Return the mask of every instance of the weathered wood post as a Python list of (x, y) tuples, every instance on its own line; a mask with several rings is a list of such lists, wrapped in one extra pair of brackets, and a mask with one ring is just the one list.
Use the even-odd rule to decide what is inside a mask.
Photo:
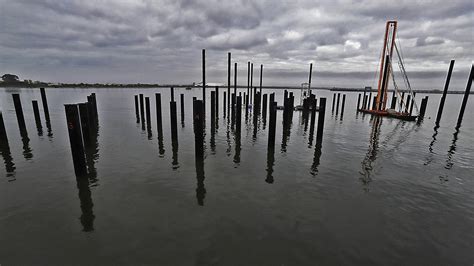
[(151, 129), (151, 118), (150, 105), (150, 101), (149, 97), (145, 97), (146, 114), (146, 122), (148, 131), (152, 130)]
[(312, 69), (313, 65), (314, 64), (310, 63), (310, 68), (309, 77), (308, 86), (310, 96), (312, 92), (311, 88), (312, 74)]
[(334, 113), (335, 106), (336, 94), (336, 93), (333, 94), (332, 105), (332, 113)]
[(326, 98), (320, 98), (320, 103), (318, 113), (318, 124), (316, 140), (319, 141), (321, 141), (323, 137), (324, 123), (326, 107)]
[(162, 127), (162, 118), (161, 101), (161, 94), (159, 93), (155, 93), (156, 108), (157, 126), (158, 135), (159, 137), (162, 136), (163, 132)]
[(262, 117), (265, 124), (267, 112), (267, 94), (264, 94), (263, 97), (263, 102), (262, 113)]
[(213, 132), (215, 129), (216, 114), (216, 93), (215, 91), (211, 91), (211, 137), (214, 132)]
[(205, 49), (202, 49), (202, 91), (203, 99), (204, 111), (205, 113), (206, 99), (206, 81), (205, 64)]
[(41, 122), (39, 109), (38, 106), (38, 102), (35, 100), (33, 100), (32, 103), (34, 113), (35, 121), (39, 137), (40, 136), (42, 136), (42, 126)]
[(215, 89), (216, 97), (215, 102), (215, 106), (216, 118), (218, 121), (219, 113), (219, 86), (216, 86)]
[(20, 130), (21, 134), (25, 134), (27, 133), (26, 126), (23, 113), (22, 106), (19, 94), (12, 94), (16, 114), (18, 123)]
[[(237, 95), (237, 63), (234, 63), (234, 94), (233, 92), (235, 98)], [(234, 103), (235, 105), (235, 102)], [(234, 108), (234, 105), (233, 106)]]
[(85, 161), (84, 146), (81, 131), (81, 127), (78, 108), (78, 105), (74, 104), (66, 104), (65, 107), (66, 118), (68, 130), (71, 149), (73, 160), (74, 169), (76, 176), (83, 176), (87, 174), (86, 162)]
[(311, 104), (312, 104), (311, 109), (311, 115), (310, 130), (310, 134), (311, 140), (314, 132), (315, 121), (315, 117), (317, 106), (317, 99), (314, 99)]
[[(250, 82), (250, 87), (252, 90), (253, 86), (253, 63), (251, 63), (251, 67)], [(250, 101), (253, 102), (253, 100), (255, 97), (255, 88), (252, 93), (250, 95)], [(252, 106), (252, 110), (254, 107), (255, 106)]]
[[(231, 108), (230, 103), (230, 98), (231, 94), (230, 90), (231, 84), (231, 54), (229, 51), (228, 56), (228, 70), (227, 91), (227, 108), (228, 106), (227, 112), (227, 116), (229, 113), (229, 109)], [(225, 102), (225, 98), (224, 96), (224, 100)]]
[(270, 118), (269, 122), (268, 145), (269, 148), (274, 148), (275, 144), (276, 121), (277, 102), (272, 101), (274, 98), (274, 94), (273, 92), (270, 96), (271, 101), (270, 102), (270, 110), (269, 114)]
[(180, 104), (181, 122), (184, 127), (185, 115), (185, 106), (184, 95), (182, 92), (180, 95)]
[(421, 102), (420, 108), (420, 112), (418, 116), (418, 123), (422, 122), (424, 118), (427, 104), (428, 100), (428, 96), (427, 96), (423, 98)]
[(340, 96), (341, 96), (339, 92), (337, 95), (337, 100), (336, 111), (336, 115), (338, 115), (339, 109), (340, 100)]
[(141, 122), (140, 121), (139, 107), (138, 100), (138, 95), (136, 95), (134, 96), (135, 104), (136, 120), (137, 123)]
[(79, 111), (81, 126), (81, 131), (83, 139), (83, 145), (86, 146), (90, 145), (92, 141), (92, 126), (90, 114), (93, 114), (93, 112), (90, 112), (89, 108), (93, 108), (90, 103), (81, 103), (77, 104)]
[(223, 100), (223, 117), (226, 118), (226, 101), (227, 103), (226, 99), (227, 99), (226, 95), (226, 91), (224, 91)]
[(459, 129), (461, 126), (465, 109), (467, 103), (471, 88), (473, 77), (474, 72), (473, 74), (474, 65), (471, 65), (471, 68), (468, 82), (466, 88), (461, 106), (460, 112), (459, 114), (456, 128)]
[(262, 94), (262, 86), (263, 70), (263, 64), (261, 64), (260, 67), (260, 75), (259, 86), (259, 90), (261, 96)]
[(171, 134), (172, 140), (176, 140), (178, 139), (177, 132), (177, 108), (176, 103), (174, 100), (173, 92), (172, 90), (172, 95), (170, 103), (170, 114), (171, 130)]
[(45, 116), (45, 120), (49, 122), (50, 120), (49, 110), (46, 96), (45, 92), (45, 88), (40, 88), (40, 90), (42, 101)]
[(345, 105), (346, 94), (343, 94), (342, 102), (341, 111), (341, 118), (343, 117)]
[(438, 110), (435, 124), (438, 125), (440, 125), (439, 124), (442, 114), (445, 102), (446, 96), (448, 90), (452, 72), (454, 66), (455, 60), (451, 60), (444, 88), (442, 96), (440, 102)]
[(144, 125), (145, 119), (144, 101), (144, 97), (143, 94), (139, 94), (140, 108), (140, 115), (142, 126)]
[[(250, 67), (251, 63), (252, 62), (248, 61), (247, 68), (248, 72), (247, 70), (247, 95), (250, 95), (250, 89), (251, 91), (250, 82)], [(247, 104), (249, 103), (247, 102), (246, 102)]]
[(360, 105), (361, 95), (359, 92), (358, 96), (357, 105), (357, 110), (356, 108), (357, 112), (360, 108)]

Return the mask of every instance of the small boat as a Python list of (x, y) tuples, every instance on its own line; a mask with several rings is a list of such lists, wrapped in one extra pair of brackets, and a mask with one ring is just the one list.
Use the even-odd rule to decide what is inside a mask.
[(187, 87), (184, 89), (188, 90), (192, 90), (192, 88), (191, 87)]

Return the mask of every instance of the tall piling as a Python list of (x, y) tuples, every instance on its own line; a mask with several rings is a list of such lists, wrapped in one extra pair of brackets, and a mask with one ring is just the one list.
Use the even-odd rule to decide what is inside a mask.
[(341, 118), (343, 117), (345, 105), (346, 95), (347, 94), (343, 94), (341, 109)]
[(260, 67), (260, 75), (259, 86), (259, 90), (261, 96), (262, 94), (262, 86), (263, 70), (263, 64), (261, 64)]
[(310, 63), (310, 68), (309, 75), (308, 88), (310, 96), (312, 92), (311, 88), (312, 74), (312, 69), (313, 65), (314, 64)]
[(33, 100), (32, 103), (34, 113), (35, 121), (38, 132), (38, 133), (41, 137), (42, 133), (42, 125), (41, 123), (40, 114), (38, 106), (38, 102), (35, 100)]
[(442, 114), (446, 98), (447, 93), (449, 86), (450, 81), (452, 72), (454, 66), (455, 60), (451, 60), (445, 84), (442, 96), (440, 100), (440, 102), (438, 110), (435, 124), (438, 125), (440, 125), (439, 124)]
[(162, 117), (161, 100), (161, 94), (159, 93), (155, 93), (156, 109), (157, 125), (157, 129), (158, 135), (159, 137), (163, 135), (162, 124)]
[(202, 49), (202, 95), (203, 101), (204, 111), (205, 113), (206, 99), (206, 81), (205, 64), (205, 49)]
[(215, 89), (216, 96), (215, 101), (215, 105), (216, 119), (218, 119), (219, 115), (219, 86), (216, 86)]
[(86, 162), (85, 159), (84, 146), (81, 131), (81, 127), (79, 115), (78, 105), (74, 104), (66, 104), (65, 107), (66, 118), (71, 149), (73, 160), (74, 169), (76, 176), (83, 176), (87, 174)]
[(40, 88), (40, 92), (42, 100), (43, 107), (45, 116), (45, 119), (48, 123), (50, 120), (50, 118), (49, 109), (45, 92), (45, 88)]
[(467, 83), (464, 95), (462, 102), (461, 107), (459, 114), (456, 128), (459, 129), (461, 126), (465, 109), (467, 103), (471, 88), (473, 77), (474, 72), (473, 74), (474, 65), (471, 65), (470, 75), (469, 76), (468, 83)]
[(335, 106), (336, 94), (336, 93), (333, 94), (332, 103), (332, 107), (330, 108), (332, 108), (331, 112), (334, 113)]
[(20, 130), (20, 132), (22, 132), (26, 133), (27, 131), (23, 113), (22, 106), (19, 94), (12, 94), (16, 114), (18, 123)]
[(138, 99), (138, 95), (134, 95), (135, 108), (136, 116), (136, 122), (139, 123), (140, 121), (139, 106)]
[[(248, 72), (247, 70), (247, 95), (250, 95), (250, 89), (251, 91), (250, 82), (250, 74), (251, 76), (250, 71), (251, 71), (250, 69), (251, 63), (252, 62), (248, 61), (247, 68)], [(246, 102), (247, 104), (249, 103), (247, 102)]]
[(149, 97), (145, 97), (146, 116), (146, 122), (148, 131), (149, 130), (151, 129), (151, 120), (150, 105), (150, 101)]
[[(231, 86), (231, 54), (229, 51), (228, 56), (228, 63), (227, 84), (227, 115), (229, 114), (229, 110), (231, 106), (230, 105), (230, 98), (231, 94), (230, 90)], [(224, 101), (226, 100), (224, 96)]]
[(320, 98), (320, 101), (318, 113), (318, 123), (317, 134), (316, 139), (318, 142), (322, 140), (323, 136), (324, 127), (324, 123), (326, 107), (326, 98)]
[(277, 106), (277, 102), (272, 101), (272, 98), (274, 98), (274, 94), (273, 92), (270, 96), (270, 100), (271, 98), (269, 109), (270, 107), (269, 116), (269, 130), (268, 137), (269, 135), (268, 142), (268, 147), (270, 148), (274, 148), (275, 144), (276, 123), (276, 116)]
[[(253, 63), (251, 63), (250, 81), (250, 87), (252, 90), (253, 86)], [(255, 88), (253, 92), (253, 93), (250, 94), (250, 101), (253, 102), (253, 100), (255, 97)], [(252, 107), (254, 107), (253, 105)]]
[(357, 105), (357, 110), (356, 108), (357, 112), (360, 108), (360, 105), (361, 95), (359, 92), (358, 96)]
[(185, 106), (184, 95), (182, 92), (180, 95), (180, 108), (181, 122), (184, 127), (185, 113)]
[(142, 125), (144, 125), (145, 119), (144, 101), (144, 97), (143, 94), (139, 94), (140, 108), (140, 116)]

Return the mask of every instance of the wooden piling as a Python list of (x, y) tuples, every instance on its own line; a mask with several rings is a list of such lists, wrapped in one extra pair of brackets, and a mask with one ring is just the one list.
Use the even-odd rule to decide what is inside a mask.
[(219, 86), (216, 86), (215, 89), (216, 96), (215, 105), (216, 119), (218, 119), (219, 115)]
[(467, 103), (471, 88), (473, 77), (474, 72), (473, 74), (474, 65), (471, 65), (470, 75), (469, 76), (468, 83), (467, 83), (461, 107), (459, 114), (456, 128), (459, 129), (461, 126), (465, 109)]
[(315, 122), (315, 118), (317, 106), (317, 101), (318, 100), (314, 99), (311, 104), (312, 104), (311, 109), (311, 115), (310, 130), (310, 134), (312, 137), (314, 130)]
[(211, 132), (215, 125), (216, 115), (216, 93), (215, 91), (211, 91)]
[(150, 105), (150, 101), (149, 97), (145, 97), (146, 114), (146, 120), (147, 128), (150, 129), (151, 127), (151, 120)]
[(134, 96), (135, 106), (136, 118), (136, 122), (139, 123), (140, 121), (139, 106), (138, 99), (138, 95), (136, 95)]
[(32, 103), (34, 114), (36, 126), (37, 127), (38, 133), (42, 135), (42, 127), (41, 123), (40, 114), (38, 106), (38, 102), (35, 100), (33, 100)]
[(309, 74), (308, 89), (310, 94), (312, 93), (311, 89), (312, 73), (312, 69), (313, 65), (314, 64), (310, 63), (310, 70)]
[(236, 134), (240, 135), (241, 133), (241, 117), (242, 111), (241, 113), (242, 100), (242, 96), (238, 96), (236, 99), (237, 103), (235, 104), (237, 105), (236, 112)]
[(439, 124), (442, 114), (444, 106), (447, 93), (449, 86), (450, 81), (452, 72), (454, 66), (455, 60), (451, 60), (445, 84), (442, 96), (440, 100), (440, 102), (438, 110), (435, 124), (438, 125), (440, 125)]
[(92, 106), (88, 103), (81, 103), (77, 104), (79, 111), (81, 126), (81, 130), (83, 141), (84, 146), (87, 146), (91, 144), (92, 139), (91, 120), (89, 116), (89, 114), (93, 114), (93, 112), (89, 112), (90, 107), (88, 106)]
[(323, 136), (324, 124), (325, 115), (326, 107), (326, 98), (320, 98), (320, 101), (318, 113), (318, 123), (317, 134), (316, 139), (318, 142), (322, 140)]
[(206, 81), (205, 64), (205, 49), (202, 49), (202, 95), (203, 101), (204, 111), (205, 113), (206, 99)]
[(423, 98), (421, 102), (420, 108), (420, 112), (418, 116), (418, 122), (419, 124), (422, 120), (423, 121), (425, 114), (427, 104), (428, 100), (428, 96), (427, 96)]
[(42, 100), (43, 107), (45, 116), (45, 119), (48, 123), (50, 121), (50, 117), (48, 105), (46, 96), (45, 92), (45, 88), (40, 88), (40, 92)]
[(227, 99), (226, 95), (226, 91), (224, 91), (223, 98), (223, 117), (226, 118), (226, 101), (227, 103), (226, 99)]
[[(227, 114), (229, 113), (230, 105), (230, 98), (231, 94), (230, 90), (231, 82), (231, 54), (229, 51), (228, 56), (228, 70), (227, 91)], [(224, 101), (226, 100), (224, 96)]]
[(237, 63), (234, 63), (234, 95), (236, 98), (237, 94)]
[(332, 103), (332, 113), (334, 113), (335, 106), (336, 94), (336, 93), (333, 94)]
[(140, 108), (140, 116), (141, 122), (143, 125), (145, 121), (145, 117), (144, 102), (144, 98), (143, 94), (139, 94)]
[(181, 119), (181, 123), (184, 123), (185, 117), (185, 106), (184, 95), (182, 92), (180, 95), (180, 111)]
[(21, 103), (20, 96), (19, 94), (12, 94), (16, 114), (18, 123), (20, 130), (20, 132), (24, 132), (22, 134), (27, 132), (25, 123), (24, 116)]
[(345, 104), (346, 94), (343, 94), (342, 102), (341, 111), (341, 117), (343, 116), (344, 112)]
[(357, 112), (360, 108), (360, 105), (361, 95), (359, 92), (358, 96), (357, 105), (357, 110), (356, 108)]
[(156, 108), (157, 126), (158, 135), (159, 137), (162, 136), (163, 132), (162, 127), (162, 118), (161, 101), (161, 94), (159, 93), (155, 93)]
[(396, 95), (395, 93), (395, 89), (392, 94), (391, 107), (389, 108), (395, 110), (396, 106), (396, 102), (397, 98), (395, 95)]
[(250, 95), (250, 89), (251, 91), (250, 82), (250, 67), (251, 63), (252, 62), (248, 61), (247, 68), (248, 72), (247, 70), (247, 95)]
[(178, 136), (177, 135), (177, 110), (176, 103), (177, 102), (174, 101), (170, 102), (170, 114), (171, 130), (171, 134), (172, 140), (177, 140)]
[(260, 67), (260, 75), (259, 86), (259, 90), (261, 96), (262, 94), (262, 86), (263, 70), (263, 64), (261, 64)]
[(82, 137), (80, 120), (79, 116), (78, 105), (74, 104), (66, 104), (65, 107), (66, 118), (71, 149), (73, 160), (75, 174), (79, 177), (87, 174), (86, 162), (85, 161), (84, 146)]
[(264, 121), (266, 120), (267, 108), (267, 94), (264, 94), (263, 97), (263, 106), (261, 111), (262, 113), (262, 117)]
[[(271, 101), (270, 101), (270, 107), (269, 115), (270, 117), (269, 122), (268, 145), (269, 148), (274, 148), (275, 144), (276, 121), (277, 102)], [(271, 100), (274, 98), (274, 94), (272, 93), (270, 96)]]
[(340, 93), (338, 93), (337, 96), (337, 101), (336, 110), (336, 114), (337, 116), (339, 111), (340, 97)]

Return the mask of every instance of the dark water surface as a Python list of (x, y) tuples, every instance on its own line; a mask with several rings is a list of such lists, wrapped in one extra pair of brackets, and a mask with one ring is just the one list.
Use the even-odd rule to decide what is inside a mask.
[[(223, 115), (222, 88), (219, 97), (219, 121), (215, 136), (211, 136), (209, 118), (206, 127), (204, 173), (196, 166), (192, 120), (192, 96), (201, 97), (201, 90), (176, 90), (179, 120), (179, 93), (185, 93), (186, 108), (184, 125), (178, 124), (178, 146), (172, 147), (169, 123), (169, 89), (46, 89), (52, 123), (50, 133), (45, 125), (39, 89), (19, 89), (25, 115), (29, 141), (21, 138), (11, 95), (18, 89), (0, 89), (0, 103), (9, 140), (8, 146), (2, 143), (0, 173), (0, 265), (55, 264), (256, 265), (325, 265), (329, 264), (390, 265), (473, 265), (474, 258), (474, 103), (468, 102), (463, 124), (458, 132), (454, 128), (463, 95), (448, 95), (440, 129), (433, 130), (440, 95), (430, 95), (425, 121), (420, 125), (388, 118), (376, 119), (355, 113), (357, 94), (348, 92), (344, 118), (331, 113), (332, 91), (317, 91), (317, 97), (328, 97), (323, 143), (318, 146), (302, 124), (300, 112), (294, 112), (291, 128), (284, 139), (282, 132), (282, 111), (278, 111), (275, 153), (267, 154), (268, 114), (266, 124), (259, 118), (255, 127), (253, 119), (243, 122), (240, 146)], [(83, 102), (91, 92), (96, 92), (100, 126), (93, 160), (87, 163), (96, 170), (90, 177), (77, 181), (74, 173), (63, 104)], [(151, 136), (136, 123), (133, 96), (139, 92), (150, 97), (153, 119)], [(154, 95), (157, 91), (162, 93), (164, 139), (161, 149), (157, 137)], [(31, 103), (32, 99), (38, 99), (43, 123), (42, 136), (38, 136)], [(283, 91), (277, 90), (275, 99), (282, 105)], [(299, 91), (295, 90), (295, 103), (299, 102)], [(418, 104), (424, 95), (417, 94)]]

